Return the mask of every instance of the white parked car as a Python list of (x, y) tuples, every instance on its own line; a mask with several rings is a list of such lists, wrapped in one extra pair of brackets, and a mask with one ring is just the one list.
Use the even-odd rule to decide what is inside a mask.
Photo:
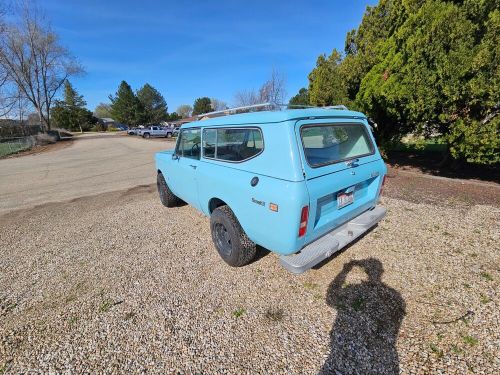
[(172, 137), (173, 131), (172, 133), (172, 129), (168, 128), (164, 128), (159, 126), (153, 126), (142, 129), (138, 129), (137, 135), (139, 135), (143, 137), (143, 138), (158, 137)]

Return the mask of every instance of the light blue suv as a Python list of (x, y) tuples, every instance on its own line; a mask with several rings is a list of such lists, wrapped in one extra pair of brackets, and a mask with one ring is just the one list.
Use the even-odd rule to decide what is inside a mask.
[(367, 231), (382, 219), (386, 210), (377, 204), (387, 169), (377, 148), (365, 115), (344, 109), (330, 108), (308, 108), (253, 112), (212, 118), (183, 125), (174, 150), (156, 153), (157, 184), (161, 202), (168, 207), (173, 207), (183, 200), (209, 217), (213, 242), (223, 260), (232, 266), (243, 266), (252, 261), (259, 245), (280, 255), (281, 264), (291, 272), (302, 273), (332, 255)]

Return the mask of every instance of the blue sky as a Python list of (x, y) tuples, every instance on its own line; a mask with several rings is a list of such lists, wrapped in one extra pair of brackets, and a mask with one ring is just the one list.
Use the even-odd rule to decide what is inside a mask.
[(377, 0), (327, 1), (184, 1), (121, 0), (45, 0), (40, 3), (62, 41), (85, 67), (86, 75), (71, 80), (76, 88), (86, 99), (91, 110), (100, 102), (108, 102), (108, 94), (114, 94), (121, 80), (126, 80), (135, 90), (147, 82), (157, 88), (164, 96), (172, 113), (180, 104), (192, 104), (195, 98), (203, 96), (215, 97), (231, 104), (237, 90), (256, 89), (266, 80), (274, 66), (287, 77), (287, 91), (291, 97), (302, 87), (307, 86), (307, 77), (320, 53), (330, 53), (333, 48), (343, 49), (346, 32), (359, 24), (366, 6), (376, 4)]

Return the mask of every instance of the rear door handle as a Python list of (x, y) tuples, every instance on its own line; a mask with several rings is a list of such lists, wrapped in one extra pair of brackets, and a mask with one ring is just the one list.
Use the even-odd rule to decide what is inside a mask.
[(354, 167), (358, 166), (359, 159), (353, 159), (345, 162), (346, 166), (350, 167)]
[(190, 165), (190, 168), (191, 166), (194, 170), (195, 169), (198, 167), (196, 165)]

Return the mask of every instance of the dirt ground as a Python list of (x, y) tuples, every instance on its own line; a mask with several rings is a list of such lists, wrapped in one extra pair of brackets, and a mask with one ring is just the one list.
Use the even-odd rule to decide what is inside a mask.
[(56, 149), (0, 160), (0, 213), (15, 209), (31, 207), (49, 202), (56, 202), (111, 191), (125, 189), (144, 184), (154, 183), (156, 179), (154, 171), (154, 153), (165, 149), (172, 148), (174, 144), (171, 140), (151, 141), (136, 137), (123, 136), (116, 134), (86, 134), (74, 138), (70, 143), (60, 142), (54, 145)]
[(407, 170), (400, 168), (396, 168), (389, 166), (385, 190), (386, 195), (394, 198), (406, 200), (415, 203), (422, 203), (457, 206), (457, 205), (468, 206), (472, 206), (478, 204), (490, 205), (496, 207), (500, 207), (500, 185), (493, 182), (485, 182), (474, 180), (456, 179), (444, 178), (422, 173), (412, 170)]

